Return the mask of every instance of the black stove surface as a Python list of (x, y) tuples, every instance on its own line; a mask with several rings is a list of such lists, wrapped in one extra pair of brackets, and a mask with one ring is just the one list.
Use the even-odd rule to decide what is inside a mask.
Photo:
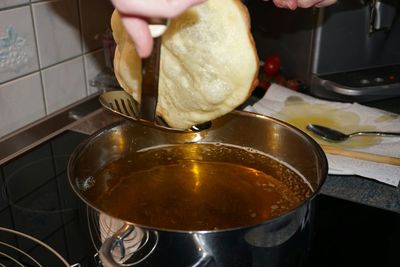
[[(76, 197), (69, 184), (66, 171), (67, 164), (69, 157), (76, 146), (88, 136), (83, 134), (68, 131), (0, 166), (0, 266), (20, 266), (13, 261), (12, 257), (17, 258), (23, 266), (36, 266), (29, 257), (20, 252), (17, 256), (11, 246), (21, 249), (45, 266), (63, 266), (59, 258), (54, 256), (54, 252), (44, 249), (41, 244), (1, 229), (9, 229), (21, 232), (42, 241), (53, 249), (70, 264), (80, 263), (81, 266), (97, 266), (96, 251), (100, 238), (91, 236), (89, 229), (90, 213), (85, 205)], [(316, 201), (316, 205), (312, 247), (310, 257), (309, 267), (320, 266), (330, 267), (337, 266), (369, 266), (396, 267), (400, 266), (400, 258), (398, 254), (400, 239), (400, 215), (395, 213), (323, 195), (318, 195)]]
[(400, 214), (344, 200), (323, 195), (317, 196), (316, 213), (314, 225), (314, 240), (311, 252), (310, 266), (339, 267), (353, 266), (400, 267), (400, 258), (399, 254), (400, 244)]
[[(83, 266), (95, 266), (92, 258), (95, 253), (88, 231), (88, 225), (85, 212), (85, 207), (72, 191), (67, 178), (66, 168), (69, 157), (76, 146), (88, 136), (68, 131), (37, 147), (1, 166), (0, 179), (1, 196), (0, 201), (0, 227), (15, 230), (37, 238), (50, 246), (71, 264), (79, 263)], [(59, 260), (35, 242), (20, 237), (0, 230), (0, 240), (11, 245), (21, 249), (41, 262), (43, 266), (63, 266)], [(0, 255), (0, 266), (18, 266), (11, 257), (15, 258), (25, 266), (38, 266), (22, 254), (15, 251), (7, 253), (10, 255)], [(7, 246), (0, 243), (0, 252), (10, 251)]]

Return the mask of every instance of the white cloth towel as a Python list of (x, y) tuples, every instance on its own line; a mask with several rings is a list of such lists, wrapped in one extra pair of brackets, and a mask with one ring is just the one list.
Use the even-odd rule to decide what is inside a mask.
[[(400, 132), (400, 116), (392, 113), (377, 109), (364, 106), (357, 103), (343, 103), (321, 100), (289, 89), (276, 84), (272, 84), (263, 98), (251, 106), (247, 106), (244, 110), (273, 117), (291, 123), (290, 119), (288, 119), (288, 111), (294, 114), (298, 112), (304, 114), (305, 118), (309, 115), (311, 124), (314, 116), (326, 117), (326, 121), (339, 123), (342, 128), (348, 123), (348, 126), (354, 127), (354, 118), (357, 118), (357, 125), (364, 126), (362, 125), (374, 126), (375, 130)], [(335, 155), (327, 154), (330, 174), (351, 175), (356, 175), (377, 180), (386, 184), (398, 187), (400, 179), (400, 166), (373, 162)], [(362, 147), (352, 147), (353, 150), (361, 151), (395, 157), (400, 157), (400, 138), (394, 137), (381, 138), (378, 143)], [(297, 127), (307, 132), (304, 128), (297, 125)], [(288, 103), (292, 103), (290, 109), (288, 109)], [(335, 127), (335, 125), (325, 125), (328, 126)]]

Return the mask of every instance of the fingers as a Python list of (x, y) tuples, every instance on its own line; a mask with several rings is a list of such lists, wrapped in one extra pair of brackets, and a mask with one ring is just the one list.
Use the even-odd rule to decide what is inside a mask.
[(274, 4), (278, 7), (283, 8), (287, 8), (293, 10), (295, 10), (297, 7), (297, 0), (273, 0)]
[(305, 8), (309, 8), (314, 6), (317, 7), (325, 7), (335, 3), (337, 1), (335, 0), (297, 0), (298, 7)]
[(196, 5), (205, 1), (206, 0), (111, 0), (120, 13), (133, 15), (145, 17), (154, 17), (169, 18), (177, 16), (191, 6)]
[(316, 7), (320, 7), (319, 8), (328, 6), (333, 4), (337, 2), (337, 0), (327, 0), (323, 1), (316, 5)]
[(293, 10), (294, 10), (298, 7), (303, 8), (309, 8), (314, 6), (317, 7), (325, 7), (333, 4), (337, 2), (337, 0), (273, 0), (274, 4), (278, 7), (283, 8), (287, 8)]
[(121, 15), (121, 19), (123, 24), (125, 28), (132, 40), (135, 44), (135, 48), (137, 52), (140, 57), (144, 58), (149, 56), (151, 52), (153, 44), (153, 40), (151, 36), (147, 22), (142, 19), (136, 17), (126, 16)]
[(322, 0), (297, 0), (298, 2), (298, 6), (302, 8), (309, 8), (315, 5), (321, 4), (319, 3), (324, 1)]
[(123, 24), (129, 35), (135, 44), (135, 47), (140, 57), (148, 57), (151, 53), (153, 42), (147, 23), (144, 18), (148, 17), (159, 18), (171, 18), (178, 15), (190, 7), (201, 3), (207, 0), (112, 0), (113, 4), (120, 14)]

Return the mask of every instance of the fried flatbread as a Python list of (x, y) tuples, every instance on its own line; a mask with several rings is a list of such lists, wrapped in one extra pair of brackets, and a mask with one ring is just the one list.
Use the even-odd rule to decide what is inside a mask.
[[(191, 8), (172, 20), (162, 39), (159, 88), (159, 96), (156, 112), (173, 128), (186, 129), (201, 123), (212, 120), (233, 110), (245, 101), (257, 84), (258, 64), (258, 59), (253, 39), (250, 32), (250, 22), (247, 8), (238, 0), (208, 0), (202, 4)], [(112, 28), (114, 37), (117, 44), (114, 61), (114, 70), (121, 87), (140, 102), (141, 82), (141, 60), (135, 51), (134, 44), (130, 39), (121, 22), (118, 12), (115, 11), (112, 17)]]

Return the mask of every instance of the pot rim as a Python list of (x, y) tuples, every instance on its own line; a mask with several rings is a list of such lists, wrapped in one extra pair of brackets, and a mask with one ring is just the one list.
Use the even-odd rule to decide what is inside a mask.
[[(274, 223), (281, 220), (285, 217), (295, 213), (300, 208), (308, 204), (320, 191), (322, 186), (325, 182), (328, 174), (328, 163), (326, 155), (320, 145), (311, 137), (306, 133), (298, 128), (284, 121), (268, 116), (252, 112), (236, 110), (229, 113), (235, 113), (247, 116), (257, 117), (263, 119), (267, 119), (290, 128), (307, 140), (321, 159), (322, 166), (319, 168), (325, 171), (321, 177), (321, 181), (311, 195), (299, 203), (294, 207), (282, 214), (259, 223), (237, 227), (220, 229), (206, 230), (189, 230), (169, 229), (157, 227), (151, 227), (144, 225), (138, 224), (120, 219), (96, 207), (81, 194), (73, 183), (73, 179), (71, 177), (75, 163), (79, 156), (79, 154), (83, 152), (85, 147), (95, 139), (109, 131), (111, 131), (116, 127), (128, 123), (137, 123), (135, 122), (124, 119), (114, 122), (107, 126), (96, 131), (83, 141), (75, 148), (68, 161), (67, 170), (67, 175), (70, 185), (75, 193), (87, 206), (96, 211), (121, 221), (128, 225), (131, 225), (138, 228), (147, 230), (173, 233), (192, 234), (211, 234), (232, 231), (240, 230), (257, 227), (263, 225)], [(184, 132), (176, 134), (189, 134)]]

